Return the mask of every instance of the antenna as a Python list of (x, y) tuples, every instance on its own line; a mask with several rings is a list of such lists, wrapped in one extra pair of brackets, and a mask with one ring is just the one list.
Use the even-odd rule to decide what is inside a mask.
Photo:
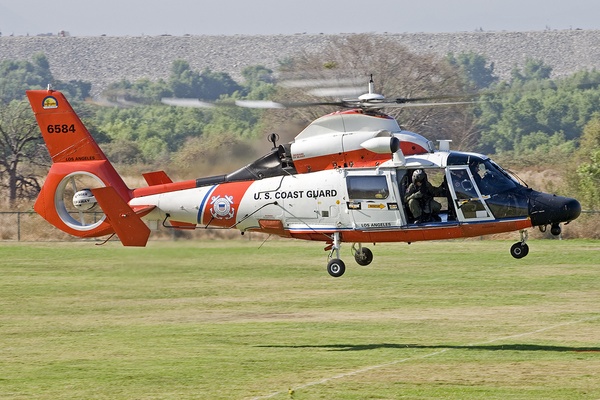
[(277, 140), (279, 140), (279, 135), (276, 133), (271, 133), (268, 138), (269, 142), (271, 142), (273, 145), (273, 149), (276, 149), (277, 147)]
[(373, 74), (370, 74), (370, 78), (368, 86), (368, 92), (369, 94), (373, 94), (374, 92), (374, 87)]
[(374, 87), (373, 74), (371, 74), (368, 86), (368, 93), (362, 95), (358, 97), (359, 100), (368, 102), (371, 101), (381, 100), (385, 100), (384, 96), (381, 95), (374, 92)]

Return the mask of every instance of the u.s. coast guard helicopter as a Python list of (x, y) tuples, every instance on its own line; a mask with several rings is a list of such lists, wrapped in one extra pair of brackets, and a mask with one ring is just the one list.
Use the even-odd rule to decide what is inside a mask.
[[(537, 226), (544, 230), (549, 225), (553, 234), (560, 235), (561, 225), (579, 217), (582, 208), (577, 200), (536, 191), (526, 187), (485, 155), (451, 151), (447, 141), (441, 141), (437, 150), (429, 140), (415, 133), (402, 130), (395, 119), (381, 112), (381, 108), (405, 104), (410, 99), (387, 99), (374, 92), (371, 80), (368, 93), (355, 99), (330, 103), (347, 109), (319, 117), (298, 134), (292, 142), (276, 146), (274, 137), (272, 151), (242, 168), (225, 175), (173, 182), (163, 170), (143, 174), (148, 186), (134, 189), (127, 187), (61, 92), (50, 89), (26, 91), (53, 163), (33, 209), (60, 230), (78, 237), (85, 238), (116, 234), (124, 246), (145, 246), (151, 232), (144, 220), (163, 221), (163, 225), (183, 229), (202, 227), (236, 228), (242, 231), (256, 231), (291, 238), (325, 242), (329, 257), (327, 272), (337, 278), (345, 272), (345, 264), (340, 258), (341, 243), (351, 243), (355, 261), (362, 266), (373, 261), (373, 253), (363, 243), (392, 242), (410, 242), (470, 237), (514, 231), (520, 231), (520, 240), (511, 247), (510, 253), (517, 259), (528, 254), (527, 229)], [(98, 210), (102, 217), (91, 219), (90, 210)], [(269, 107), (284, 107), (279, 103), (270, 103)]]

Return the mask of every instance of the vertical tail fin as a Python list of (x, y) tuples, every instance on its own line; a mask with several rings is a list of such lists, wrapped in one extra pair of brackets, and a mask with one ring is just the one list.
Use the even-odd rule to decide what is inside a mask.
[(95, 237), (115, 233), (114, 228), (100, 209), (97, 213), (101, 215), (99, 220), (94, 212), (98, 202), (93, 195), (93, 189), (103, 187), (111, 187), (118, 196), (126, 203), (131, 199), (132, 193), (116, 171), (62, 93), (50, 90), (31, 90), (26, 92), (53, 163), (34, 207), (35, 211), (56, 227), (72, 235), (80, 237)]
[(34, 90), (26, 92), (35, 115), (43, 137), (53, 162), (89, 161), (96, 160), (106, 160), (107, 158), (92, 137), (65, 97), (61, 92), (50, 90)]

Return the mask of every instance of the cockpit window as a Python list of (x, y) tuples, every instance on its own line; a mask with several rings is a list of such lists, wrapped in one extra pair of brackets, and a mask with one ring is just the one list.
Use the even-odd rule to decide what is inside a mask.
[(385, 199), (389, 196), (389, 192), (386, 177), (382, 175), (383, 176), (351, 176), (347, 177), (347, 182), (348, 194), (350, 199)]
[(469, 165), (471, 172), (482, 195), (490, 195), (504, 192), (516, 188), (518, 184), (503, 170), (489, 159), (481, 160), (472, 161)]

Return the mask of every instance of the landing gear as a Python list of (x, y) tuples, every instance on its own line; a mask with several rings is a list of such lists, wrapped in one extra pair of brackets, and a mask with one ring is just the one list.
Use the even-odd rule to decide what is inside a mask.
[(336, 258), (329, 260), (327, 267), (327, 272), (333, 277), (339, 277), (343, 275), (345, 271), (345, 263), (341, 260)]
[[(343, 275), (345, 271), (345, 264), (339, 257), (340, 249), (341, 245), (340, 234), (339, 232), (334, 232), (333, 237), (333, 242), (331, 246), (331, 251), (329, 255), (329, 261), (327, 265), (327, 272), (333, 277), (339, 277)], [(332, 258), (334, 254), (335, 252), (335, 258)]]
[(529, 248), (526, 242), (528, 235), (527, 231), (521, 229), (520, 233), (521, 237), (521, 241), (516, 243), (511, 246), (510, 253), (514, 258), (519, 259), (524, 257), (528, 254), (529, 250)]
[[(344, 262), (340, 258), (340, 254), (341, 240), (339, 231), (333, 234), (333, 242), (330, 247), (327, 247), (326, 250), (331, 250), (328, 257), (327, 272), (333, 277), (339, 277), (344, 274), (346, 267)], [(368, 266), (373, 260), (373, 252), (368, 248), (364, 247), (359, 243), (354, 243), (352, 247), (352, 252), (357, 263), (362, 266)]]
[(358, 264), (362, 266), (366, 266), (370, 264), (373, 260), (373, 255), (372, 251), (368, 248), (364, 247), (358, 242), (358, 248), (356, 248), (356, 242), (352, 247), (353, 252), (355, 260)]
[[(561, 226), (557, 223), (555, 223), (551, 225), (551, 227), (550, 231), (553, 236), (558, 236), (560, 235), (562, 231)], [(541, 225), (537, 228), (539, 228), (540, 232), (545, 233), (547, 230), (547, 225)]]
[(518, 242), (511, 246), (510, 252), (513, 257), (517, 259), (523, 258), (524, 257), (528, 254), (529, 250), (528, 246), (526, 243)]

